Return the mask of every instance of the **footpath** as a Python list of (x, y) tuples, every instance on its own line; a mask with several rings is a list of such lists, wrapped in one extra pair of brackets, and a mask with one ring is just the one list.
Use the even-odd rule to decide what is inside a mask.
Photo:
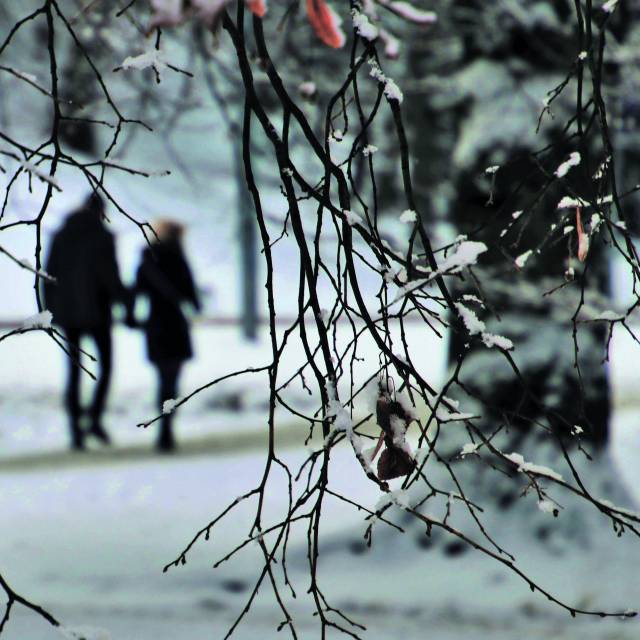
[[(158, 453), (153, 446), (147, 443), (124, 444), (107, 446), (99, 446), (82, 451), (75, 451), (67, 449), (41, 450), (0, 456), (0, 473), (21, 473), (35, 471), (134, 464), (148, 462), (177, 461), (189, 458), (231, 455), (246, 452), (255, 452), (266, 448), (268, 444), (268, 433), (266, 427), (262, 429), (241, 429), (233, 431), (213, 432), (200, 435), (193, 435), (180, 441), (176, 451), (169, 453)], [(309, 431), (300, 423), (278, 427), (276, 437), (277, 446), (289, 448), (302, 447)]]

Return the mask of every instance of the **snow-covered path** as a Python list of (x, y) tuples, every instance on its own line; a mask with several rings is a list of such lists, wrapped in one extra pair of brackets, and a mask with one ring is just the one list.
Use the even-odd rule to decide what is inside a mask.
[[(252, 584), (259, 557), (257, 546), (246, 549), (238, 562), (232, 562), (213, 573), (211, 566), (251, 526), (251, 504), (232, 513), (208, 542), (197, 545), (186, 565), (163, 574), (161, 566), (174, 559), (195, 533), (238, 495), (257, 485), (262, 469), (262, 454), (256, 453), (230, 457), (220, 456), (175, 461), (159, 459), (136, 465), (3, 475), (0, 496), (0, 512), (12, 514), (0, 524), (0, 552), (6, 577), (15, 576), (15, 586), (52, 609), (66, 623), (96, 624), (95, 620), (135, 623), (125, 631), (111, 631), (113, 638), (155, 638), (158, 618), (170, 621), (170, 637), (209, 638), (213, 629), (230, 626)], [(376, 499), (370, 487), (355, 474), (355, 465), (345, 449), (338, 454), (337, 464), (346, 471), (353, 496), (368, 501)], [(343, 502), (328, 502), (325, 533), (329, 535), (357, 521), (356, 515)], [(20, 616), (10, 628), (7, 638), (39, 637), (33, 630), (42, 627), (43, 637), (57, 637), (32, 617)], [(270, 490), (265, 512), (275, 518), (286, 506), (285, 483)], [(276, 610), (257, 604), (259, 624), (275, 627), (279, 621)], [(305, 457), (301, 450), (286, 457), (291, 464), (300, 463)], [(191, 625), (202, 626), (201, 636)], [(299, 537), (294, 546), (300, 546), (304, 539)], [(29, 636), (22, 635), (28, 627)]]
[[(261, 471), (260, 453), (181, 460), (156, 459), (142, 465), (2, 475), (0, 512), (11, 515), (0, 522), (0, 555), (3, 559), (3, 573), (20, 589), (49, 608), (70, 628), (104, 628), (113, 640), (221, 639), (244, 603), (257, 572), (258, 548), (250, 545), (238, 560), (213, 571), (210, 567), (250, 525), (251, 509), (235, 512), (209, 540), (197, 544), (186, 565), (163, 574), (160, 567), (175, 558), (195, 532), (239, 493), (254, 486)], [(369, 627), (368, 639), (423, 638), (425, 627), (438, 639), (531, 639), (548, 636), (560, 640), (613, 638), (627, 640), (637, 639), (640, 628), (634, 621), (572, 619), (490, 562), (471, 552), (448, 559), (439, 545), (425, 549), (410, 534), (402, 539), (389, 537), (380, 528), (374, 548), (366, 553), (361, 544), (363, 517), (339, 501), (327, 501), (325, 510), (322, 584), (334, 603)], [(587, 548), (557, 547), (551, 556), (529, 540), (518, 541), (523, 528), (512, 518), (502, 525), (501, 536), (520, 549), (519, 560), (567, 599), (588, 606), (634, 604), (640, 594), (633, 566), (639, 550), (609, 535), (592, 537)], [(352, 497), (374, 505), (378, 495), (363, 479), (346, 447), (336, 453), (333, 481), (335, 489), (348, 488)], [(281, 617), (265, 588), (237, 638), (276, 637), (275, 629)], [(60, 633), (30, 614), (17, 611), (5, 637), (9, 640), (56, 640)], [(301, 596), (307, 583), (303, 532), (297, 532), (292, 545), (290, 569)], [(300, 615), (300, 638), (318, 638), (308, 602), (291, 603), (294, 611)], [(275, 515), (284, 508), (285, 492), (276, 490), (269, 493), (268, 512)], [(301, 462), (304, 453), (291, 451), (288, 462)]]
[[(112, 464), (82, 465), (73, 462), (3, 473), (0, 466), (0, 555), (3, 573), (18, 590), (51, 609), (65, 624), (104, 628), (112, 640), (157, 640), (221, 638), (243, 606), (256, 575), (258, 548), (249, 546), (238, 560), (213, 571), (210, 567), (250, 525), (251, 510), (235, 512), (209, 542), (197, 544), (187, 565), (163, 574), (160, 568), (176, 557), (195, 532), (242, 492), (256, 485), (263, 463), (263, 452), (245, 447), (244, 452), (221, 453), (213, 451), (172, 459), (142, 456)], [(371, 553), (362, 549), (363, 516), (337, 500), (326, 501), (321, 579), (334, 603), (369, 627), (367, 639), (424, 638), (426, 629), (439, 640), (509, 640), (548, 637), (560, 640), (638, 639), (640, 629), (634, 621), (572, 619), (492, 563), (469, 551), (458, 557), (444, 557), (445, 539), (431, 547), (424, 545), (424, 534), (413, 530), (402, 538), (387, 536), (381, 528)], [(526, 568), (566, 600), (586, 606), (637, 607), (640, 602), (639, 545), (628, 536), (617, 541), (606, 523), (584, 543), (537, 544), (523, 515), (489, 522)], [(43, 335), (27, 335), (2, 345), (13, 372), (0, 380), (2, 456), (11, 457), (66, 448), (66, 429), (59, 396), (64, 361)], [(121, 365), (113, 390), (107, 422), (119, 446), (152, 447), (153, 431), (136, 429), (135, 422), (153, 415), (153, 378), (145, 363), (140, 336), (118, 329), (115, 354)], [(206, 394), (179, 415), (179, 438), (188, 443), (204, 436), (258, 432), (264, 423), (264, 387), (259, 378), (247, 379)], [(619, 408), (614, 420), (611, 454), (630, 489), (640, 487), (640, 440), (633, 397), (635, 368), (624, 343), (614, 343), (612, 373)], [(229, 331), (196, 331), (197, 351), (204, 356), (189, 365), (183, 384), (186, 391), (233, 368), (264, 363), (267, 345), (247, 346)], [(372, 507), (379, 498), (345, 446), (334, 453), (332, 483)], [(274, 606), (268, 588), (263, 590), (254, 610), (238, 631), (237, 638), (275, 637), (281, 615)], [(61, 634), (27, 612), (15, 610), (5, 636), (9, 640), (56, 640)], [(290, 567), (301, 596), (308, 585), (304, 531), (298, 531), (292, 541)], [(430, 379), (440, 380), (442, 345), (415, 336), (416, 358), (427, 364)], [(301, 597), (291, 606), (300, 616), (300, 638), (318, 637), (309, 603)], [(226, 393), (240, 393), (243, 411), (222, 411), (217, 404)], [(284, 508), (285, 492), (276, 486), (269, 494), (268, 512), (275, 515)], [(306, 456), (302, 447), (287, 449), (285, 456), (294, 465)]]

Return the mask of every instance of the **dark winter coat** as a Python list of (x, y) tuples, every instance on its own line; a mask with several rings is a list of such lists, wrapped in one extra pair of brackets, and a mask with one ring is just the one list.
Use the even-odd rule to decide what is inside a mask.
[(104, 226), (98, 214), (88, 210), (82, 209), (69, 216), (62, 227), (54, 236), (45, 269), (52, 276), (56, 278), (56, 282), (44, 284), (45, 306), (52, 312), (54, 322), (65, 328), (86, 329), (109, 326), (112, 320), (111, 305), (115, 302), (125, 302), (126, 292), (121, 282), (116, 260), (113, 236)]
[(188, 323), (181, 308), (183, 302), (190, 302), (197, 310), (201, 307), (195, 288), (191, 272), (179, 242), (175, 241), (167, 241), (155, 244), (144, 251), (137, 274), (135, 291), (148, 297), (150, 305), (149, 315), (145, 325), (148, 359), (159, 364), (180, 362), (188, 359), (193, 355)]

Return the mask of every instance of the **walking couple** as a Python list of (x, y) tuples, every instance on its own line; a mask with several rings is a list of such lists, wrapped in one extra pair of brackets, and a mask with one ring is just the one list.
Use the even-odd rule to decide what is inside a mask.
[[(158, 380), (157, 404), (160, 412), (165, 401), (176, 397), (181, 366), (193, 355), (188, 322), (182, 310), (183, 303), (190, 303), (196, 310), (200, 310), (200, 302), (181, 242), (183, 228), (178, 222), (163, 220), (153, 225), (155, 239), (142, 253), (134, 285), (127, 289), (120, 279), (113, 236), (104, 226), (105, 202), (97, 193), (92, 193), (79, 208), (70, 214), (53, 238), (45, 269), (56, 281), (44, 285), (45, 303), (66, 337), (69, 355), (65, 402), (69, 420), (72, 449), (84, 450), (86, 438), (93, 437), (107, 445), (111, 441), (102, 421), (112, 370), (111, 306), (117, 302), (126, 308), (126, 322), (129, 327), (144, 327), (148, 358), (157, 370)], [(81, 342), (82, 337), (90, 337), (97, 347), (99, 370), (91, 404), (84, 410), (80, 400)], [(164, 414), (156, 445), (159, 451), (175, 450), (171, 414)], [(139, 295), (149, 299), (149, 314), (144, 322), (139, 322), (134, 315), (135, 301)]]

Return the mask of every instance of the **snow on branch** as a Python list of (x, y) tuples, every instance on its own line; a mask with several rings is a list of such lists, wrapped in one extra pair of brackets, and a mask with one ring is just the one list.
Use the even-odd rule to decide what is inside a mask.
[(380, 5), (407, 21), (420, 25), (429, 25), (437, 22), (437, 14), (432, 11), (426, 11), (415, 7), (413, 3), (399, 0), (376, 0)]
[[(560, 200), (557, 206), (558, 209), (582, 207), (583, 208), (592, 206), (590, 202), (581, 198), (574, 198), (567, 196)], [(600, 206), (610, 204), (613, 202), (613, 197), (611, 194), (606, 196), (598, 197), (595, 201), (596, 206)]]
[(441, 262), (436, 271), (431, 273), (426, 277), (411, 281), (399, 289), (398, 294), (387, 304), (390, 306), (403, 299), (408, 295), (421, 289), (443, 275), (450, 275), (458, 273), (467, 267), (474, 265), (480, 255), (488, 250), (486, 245), (482, 242), (468, 241), (462, 241), (456, 248), (455, 252)]
[(505, 351), (512, 350), (514, 346), (511, 340), (503, 336), (490, 333), (485, 331), (486, 327), (485, 323), (477, 317), (475, 313), (467, 307), (461, 303), (455, 303), (456, 308), (470, 336), (479, 335), (487, 348), (497, 347)]
[(370, 76), (376, 80), (382, 87), (384, 93), (388, 100), (393, 101), (397, 101), (400, 105), (403, 100), (403, 93), (393, 79), (387, 77), (382, 71), (377, 62), (372, 58), (368, 60), (370, 67)]
[(193, 78), (193, 75), (188, 71), (180, 68), (170, 62), (159, 48), (154, 47), (136, 56), (129, 56), (117, 67), (112, 71), (116, 72), (129, 69), (142, 70), (152, 68), (155, 73), (159, 82), (163, 72), (166, 68)]
[(21, 327), (23, 329), (50, 329), (52, 326), (52, 322), (53, 318), (52, 313), (48, 310), (43, 310), (43, 311), (27, 318), (22, 322)]
[(117, 69), (121, 69), (125, 70), (132, 69), (142, 70), (151, 67), (158, 72), (160, 72), (167, 67), (163, 52), (160, 49), (152, 48), (147, 51), (136, 56), (130, 56), (126, 58)]
[(581, 156), (579, 152), (572, 152), (567, 160), (560, 164), (555, 172), (556, 177), (561, 178), (565, 176), (569, 172), (571, 168), (576, 166), (580, 164), (581, 160)]
[(44, 171), (36, 164), (26, 160), (20, 160), (19, 163), (22, 168), (42, 181), (49, 184), (58, 191), (61, 192), (62, 190), (57, 179), (52, 175)]
[(473, 336), (484, 331), (486, 327), (485, 323), (479, 319), (474, 312), (461, 303), (456, 303), (456, 307), (469, 334)]
[(512, 341), (504, 336), (494, 334), (486, 332), (482, 332), (482, 340), (486, 347), (490, 348), (495, 347), (501, 350), (505, 351), (509, 351), (514, 349), (514, 345)]
[(52, 283), (56, 282), (56, 279), (50, 275), (42, 269), (38, 269), (32, 264), (30, 260), (26, 259), (21, 259), (17, 258), (11, 253), (7, 250), (4, 247), (0, 246), (0, 253), (4, 254), (11, 260), (19, 266)]
[(375, 25), (371, 23), (367, 15), (356, 9), (352, 9), (352, 18), (355, 31), (358, 35), (366, 40), (372, 41), (379, 37), (379, 30)]
[(505, 458), (514, 464), (519, 472), (524, 473), (528, 473), (549, 478), (556, 481), (563, 482), (563, 477), (558, 473), (548, 467), (528, 462), (526, 462), (521, 454), (517, 453), (511, 453), (509, 454), (503, 454)]

